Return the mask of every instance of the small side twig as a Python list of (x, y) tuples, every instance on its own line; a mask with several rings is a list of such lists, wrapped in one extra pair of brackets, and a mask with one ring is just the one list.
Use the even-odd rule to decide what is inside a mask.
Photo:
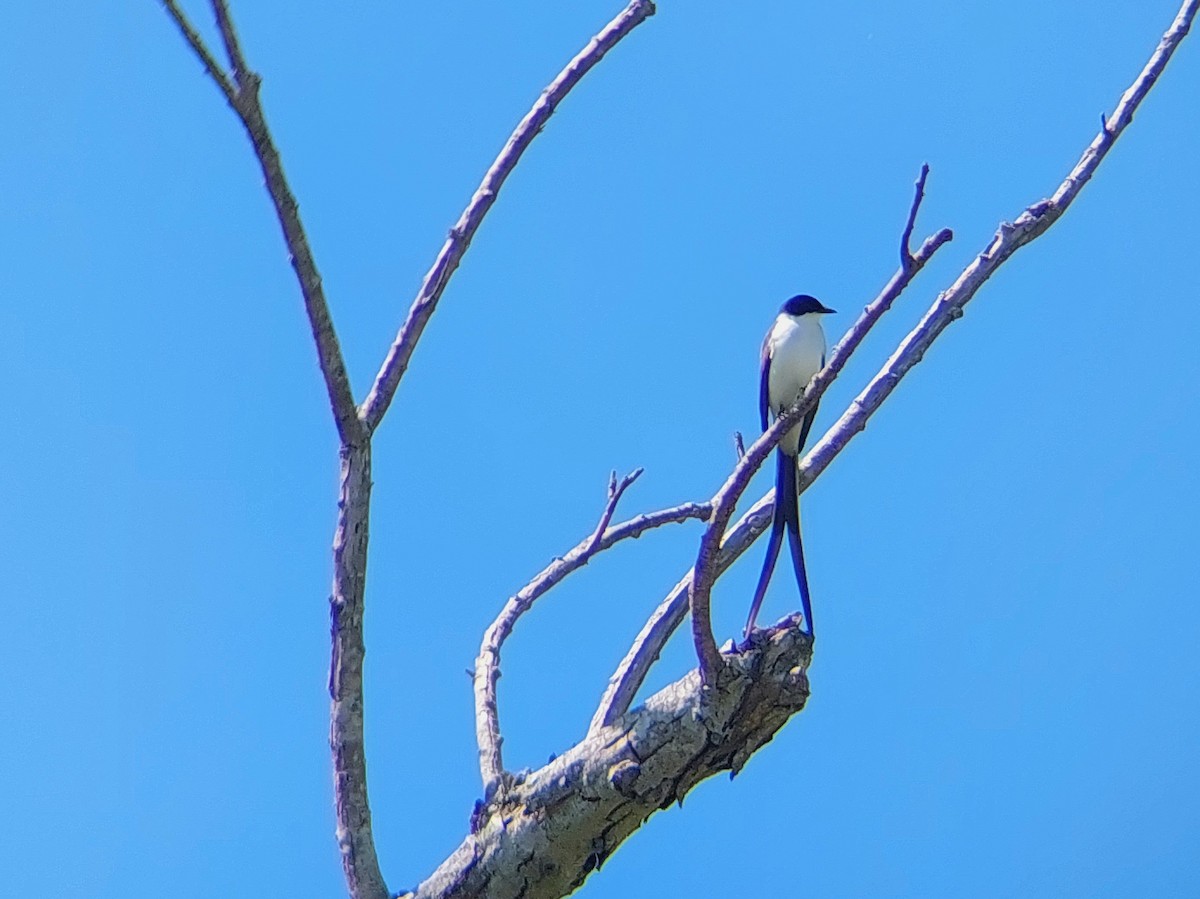
[(596, 529), (562, 558), (556, 559), (516, 594), (508, 599), (500, 613), (484, 634), (473, 672), (473, 685), (481, 775), (487, 797), (506, 784), (501, 751), (502, 740), (498, 718), (496, 684), (500, 676), (500, 650), (520, 617), (532, 607), (534, 602), (574, 571), (584, 566), (597, 554), (626, 539), (639, 537), (648, 530), (667, 524), (707, 518), (711, 511), (709, 504), (689, 503), (642, 515), (616, 525), (609, 524), (625, 491), (643, 473), (640, 467), (617, 482), (614, 472), (610, 478), (607, 501)]
[(205, 69), (207, 73), (225, 97), (230, 106), (236, 110), (237, 106), (237, 92), (227, 74), (211, 53), (203, 40), (187, 18), (175, 0), (161, 0), (165, 10), (172, 19), (186, 41)]
[(594, 554), (612, 518), (618, 504), (625, 491), (643, 474), (644, 468), (640, 467), (624, 476), (618, 484), (615, 470), (610, 473), (607, 504), (594, 532), (587, 551), (588, 555)]
[(212, 7), (231, 67), (234, 78), (239, 87), (244, 86), (244, 79), (251, 74), (246, 62), (228, 7), (226, 0), (212, 0)]
[(627, 7), (619, 14), (576, 55), (547, 87), (513, 132), (448, 236), (423, 282), (362, 406), (361, 417), (369, 434), (376, 429), (390, 405), (418, 342), (447, 285), (504, 183), (534, 138), (541, 132), (559, 104), (592, 67), (636, 27), (656, 12), (653, 0), (631, 0)]
[(900, 250), (901, 268), (907, 270), (913, 265), (914, 259), (911, 249), (911, 237), (915, 224), (917, 213), (923, 200), (926, 181), (930, 170), (928, 163), (924, 163), (915, 185), (915, 194), (902, 235), (900, 243)]
[(736, 457), (739, 460), (745, 456), (745, 448), (743, 436), (740, 430), (734, 432), (734, 442)]

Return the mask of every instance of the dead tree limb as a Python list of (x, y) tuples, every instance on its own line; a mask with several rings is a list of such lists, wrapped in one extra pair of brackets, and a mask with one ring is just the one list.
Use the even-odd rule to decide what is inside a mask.
[[(710, 684), (720, 660), (712, 631), (709, 611), (711, 591), (717, 575), (717, 559), (726, 528), (737, 503), (753, 476), (786, 433), (817, 404), (869, 332), (938, 249), (953, 238), (948, 228), (927, 239), (914, 255), (910, 249), (911, 235), (924, 193), (928, 169), (926, 164), (921, 171), (900, 241), (901, 265), (880, 294), (864, 308), (858, 319), (834, 348), (824, 369), (815, 376), (798, 403), (780, 417), (741, 455), (723, 486), (712, 498), (713, 512), (701, 540), (696, 562), (690, 579), (689, 594), (693, 634), (702, 682)], [(657, 657), (658, 649), (647, 649), (642, 657)]]
[(324, 295), (322, 281), (260, 100), (261, 77), (249, 67), (226, 0), (210, 0), (231, 71), (226, 72), (174, 0), (160, 0), (182, 35), (245, 128), (266, 181), (301, 290), (339, 438), (341, 466), (338, 511), (333, 547), (334, 575), (331, 597), (330, 740), (333, 761), (338, 841), (349, 891), (352, 899), (388, 899), (375, 848), (367, 790), (364, 730), (363, 664), (365, 652), (363, 624), (371, 484), (371, 437), (387, 410), (414, 349), (447, 284), (502, 185), (563, 98), (610, 49), (655, 11), (652, 0), (634, 0), (569, 63), (544, 92), (515, 130), (441, 250), (361, 409), (355, 405), (344, 360)]
[(689, 503), (643, 515), (611, 527), (610, 523), (617, 506), (626, 489), (641, 475), (641, 468), (617, 482), (614, 474), (609, 487), (607, 502), (594, 532), (561, 558), (556, 559), (524, 587), (509, 599), (493, 623), (485, 631), (473, 673), (477, 741), (485, 796), (490, 796), (509, 785), (511, 778), (504, 770), (501, 750), (502, 740), (499, 722), (496, 687), (500, 674), (499, 664), (501, 648), (520, 618), (542, 596), (573, 572), (586, 565), (593, 557), (626, 539), (639, 537), (648, 530), (667, 524), (707, 518), (711, 510), (707, 504)]
[[(1134, 113), (1164, 70), (1171, 57), (1189, 31), (1200, 0), (1186, 0), (1142, 71), (1121, 97), (1111, 116), (1102, 119), (1102, 128), (1051, 198), (1032, 204), (1012, 223), (1003, 222), (994, 238), (938, 298), (873, 379), (801, 461), (798, 482), (800, 491), (806, 490), (857, 434), (909, 370), (918, 363), (929, 346), (961, 312), (976, 291), (1016, 250), (1040, 236), (1062, 215), (1131, 121)], [(688, 593), (692, 576), (691, 571), (653, 613), (613, 675), (593, 719), (592, 729), (611, 723), (628, 709), (649, 669), (688, 610)], [(724, 555), (727, 548), (736, 557), (768, 527), (773, 507), (773, 490), (760, 499), (721, 543), (722, 550), (711, 563), (719, 573), (733, 560)], [(807, 412), (807, 402), (825, 373), (819, 373), (798, 405), (775, 423), (783, 431)], [(746, 453), (771, 436), (775, 424)]]

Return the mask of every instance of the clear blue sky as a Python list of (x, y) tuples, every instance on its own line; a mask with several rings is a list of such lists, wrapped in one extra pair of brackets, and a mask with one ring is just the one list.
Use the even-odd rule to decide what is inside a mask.
[[(367, 631), (368, 751), (379, 854), (392, 889), (414, 885), (461, 841), (479, 788), (468, 677), (480, 635), (508, 594), (594, 527), (609, 469), (647, 468), (623, 507), (628, 514), (711, 495), (733, 464), (732, 431), (755, 431), (758, 342), (781, 300), (803, 290), (841, 311), (829, 325), (839, 335), (895, 268), (897, 237), (920, 163), (933, 165), (919, 235), (950, 225), (957, 235), (865, 346), (825, 402), (820, 427), (835, 417), (926, 306), (1006, 220), (1056, 187), (1176, 13), (1175, 0), (978, 3), (667, 3), (572, 94), (510, 181), (443, 301), (378, 439)], [(96, 4), (10, 4), (0, 36), (0, 365), (6, 425), (0, 438), (0, 551), (6, 580), (0, 785), (2, 895), (338, 897), (327, 741), (328, 589), (336, 478), (335, 439), (293, 277), (245, 137), (155, 2)], [(1200, 199), (1200, 36), (1192, 36), (1094, 181), (1058, 226), (1004, 268), (803, 502), (819, 638), (810, 706), (732, 782), (717, 778), (651, 821), (583, 889), (591, 899), (749, 892), (819, 896), (1172, 896), (1200, 894), (1200, 739), (1196, 529)], [(430, 260), (510, 129), (566, 59), (619, 8), (619, 0), (486, 4), (234, 4), (318, 258), (360, 399)], [(651, 609), (692, 561), (700, 529), (693, 523), (622, 547), (575, 576), (522, 622), (506, 652), (500, 705), (511, 766), (535, 766), (579, 739), (609, 673)], [(715, 592), (718, 639), (740, 627), (761, 556), (757, 546)], [(795, 606), (794, 584), (781, 576), (767, 600), (767, 621)], [(682, 639), (664, 657), (656, 686), (693, 664)]]

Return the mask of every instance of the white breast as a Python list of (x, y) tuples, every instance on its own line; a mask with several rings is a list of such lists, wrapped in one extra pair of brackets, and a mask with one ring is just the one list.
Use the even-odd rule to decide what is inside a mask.
[[(809, 314), (797, 317), (780, 315), (768, 336), (770, 363), (768, 382), (768, 395), (773, 415), (777, 415), (791, 406), (799, 399), (811, 378), (823, 367), (826, 350), (826, 341), (819, 314)], [(790, 456), (798, 453), (799, 425), (787, 434), (779, 446)]]

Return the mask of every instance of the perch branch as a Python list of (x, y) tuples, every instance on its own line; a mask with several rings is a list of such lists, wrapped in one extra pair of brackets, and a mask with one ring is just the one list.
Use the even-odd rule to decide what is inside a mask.
[[(1173, 53), (1190, 29), (1200, 0), (1186, 0), (1141, 73), (1121, 98), (1111, 117), (1101, 117), (1101, 130), (1050, 200), (1043, 200), (1028, 208), (1013, 224), (1004, 223), (988, 247), (938, 299), (881, 370), (799, 464), (798, 489), (803, 491), (827, 468), (894, 388), (902, 376), (918, 362), (925, 350), (950, 322), (962, 315), (962, 307), (994, 270), (1020, 247), (1041, 235), (1065, 210), (1131, 120), (1134, 112), (1165, 68)], [(591, 724), (593, 729), (610, 724), (627, 710), (653, 662), (684, 616), (686, 591), (691, 579), (690, 572), (653, 613), (611, 679)], [(731, 545), (736, 537), (742, 550), (769, 526), (773, 494), (768, 492), (725, 539)]]
[(362, 406), (361, 417), (368, 433), (374, 432), (389, 407), (417, 344), (448, 283), (507, 178), (533, 140), (544, 127), (558, 105), (591, 68), (624, 37), (656, 11), (652, 0), (632, 0), (626, 8), (619, 14), (574, 57), (544, 91), (516, 128), (484, 177), (458, 221), (453, 227), (424, 280)]
[(726, 770), (734, 774), (804, 705), (809, 692), (806, 674), (811, 649), (796, 617), (746, 651), (731, 657), (719, 687), (703, 691), (694, 670), (648, 699), (646, 704), (613, 727), (594, 732), (539, 770), (516, 778), (511, 790), (483, 804), (472, 820), (471, 831), (457, 850), (406, 899), (556, 899), (574, 892), (654, 812), (681, 801), (698, 782)]
[(865, 307), (858, 319), (833, 350), (824, 369), (813, 378), (798, 403), (780, 417), (741, 455), (726, 482), (712, 499), (713, 513), (702, 537), (689, 589), (693, 636), (699, 660), (702, 681), (709, 685), (719, 659), (710, 621), (710, 595), (717, 574), (716, 561), (724, 534), (737, 502), (755, 473), (785, 434), (815, 406), (870, 330), (936, 251), (953, 237), (948, 228), (927, 239), (914, 255), (909, 248), (912, 229), (923, 198), (928, 166), (923, 164), (901, 238), (901, 266), (879, 295)]
[(666, 524), (706, 518), (711, 510), (708, 504), (689, 503), (639, 516), (614, 526), (609, 525), (624, 492), (643, 472), (640, 468), (617, 482), (614, 473), (610, 479), (607, 502), (594, 532), (563, 557), (555, 560), (515, 595), (509, 598), (499, 615), (485, 632), (475, 666), (473, 678), (476, 720), (476, 733), (479, 750), (480, 770), (486, 795), (491, 796), (506, 785), (501, 751), (502, 741), (499, 724), (496, 685), (500, 675), (499, 663), (502, 645), (514, 628), (520, 616), (530, 609), (535, 601), (574, 571), (586, 565), (595, 555), (628, 538), (636, 538), (646, 531)]

